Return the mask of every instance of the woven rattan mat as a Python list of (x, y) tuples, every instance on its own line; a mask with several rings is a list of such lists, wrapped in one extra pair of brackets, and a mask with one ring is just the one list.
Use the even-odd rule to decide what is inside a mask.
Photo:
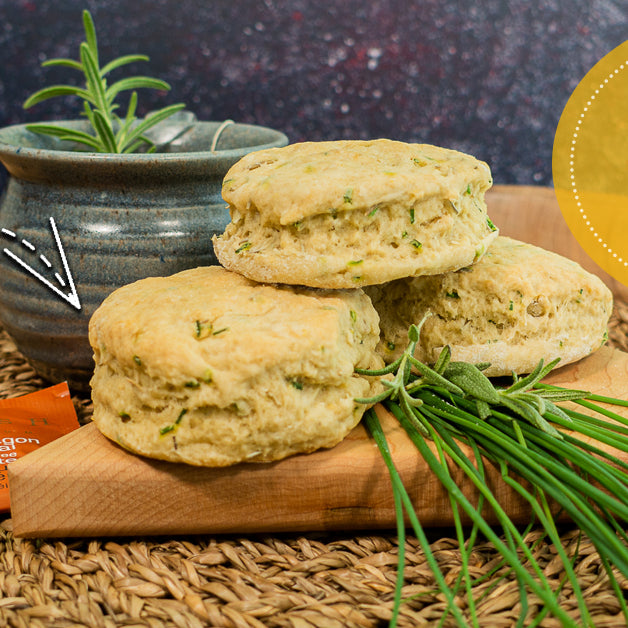
[[(0, 521), (0, 626), (24, 627), (65, 626), (111, 627), (115, 626), (246, 627), (342, 628), (386, 626), (391, 614), (397, 555), (396, 536), (391, 533), (346, 533), (240, 537), (216, 537), (52, 540), (23, 540), (12, 537), (10, 517)], [(470, 569), (478, 579), (474, 589), (481, 626), (496, 628), (514, 625), (521, 613), (516, 580), (500, 564), (500, 557), (489, 544), (479, 544), (473, 554)], [(596, 628), (627, 625), (596, 553), (588, 541), (579, 539), (577, 530), (566, 528), (560, 534), (568, 555), (577, 555), (575, 567)], [(407, 540), (404, 597), (412, 599), (403, 604), (398, 626), (437, 626), (445, 607), (419, 545), (412, 536)], [(5, 334), (0, 331), (0, 398), (12, 397), (45, 387)], [(455, 582), (461, 568), (460, 555), (450, 530), (431, 530), (431, 546), (449, 583)], [(548, 578), (558, 586), (563, 575), (556, 549), (542, 539), (539, 530), (529, 534), (538, 540), (534, 551)], [(610, 323), (610, 344), (628, 351), (628, 305), (619, 304)], [(577, 618), (577, 602), (568, 583), (563, 588), (562, 606)], [(89, 398), (73, 397), (81, 423), (89, 421), (91, 409)], [(560, 626), (554, 619), (547, 618), (541, 626)], [(462, 594), (458, 601), (463, 609), (467, 602)], [(628, 582), (620, 581), (626, 595)]]

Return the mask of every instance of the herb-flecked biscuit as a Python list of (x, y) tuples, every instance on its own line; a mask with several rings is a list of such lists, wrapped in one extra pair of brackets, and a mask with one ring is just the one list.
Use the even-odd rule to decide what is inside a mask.
[(460, 152), (433, 146), (382, 139), (369, 141), (356, 140), (300, 143), (249, 154), (231, 168), (224, 178), (223, 195), (230, 207), (231, 221), (222, 235), (214, 238), (214, 249), (221, 264), (254, 280), (330, 288), (347, 288), (381, 283), (402, 277), (442, 273), (468, 265), (477, 260), (498, 232), (488, 217), (483, 195), (492, 183), (488, 164)]
[(407, 330), (411, 323), (419, 323), (427, 312), (431, 313), (424, 324), (415, 356), (423, 362), (432, 363), (444, 345), (450, 345), (453, 359), (475, 363), (491, 362), (486, 374), (495, 376), (530, 372), (542, 358), (546, 363), (558, 357), (562, 365), (578, 360), (599, 348), (607, 339), (607, 325), (612, 309), (612, 293), (597, 276), (590, 274), (576, 263), (552, 252), (500, 235), (477, 264), (457, 271), (437, 276), (398, 280), (385, 285), (366, 289), (380, 315), (381, 337), (378, 350), (387, 363), (399, 356), (408, 343)]
[(378, 316), (363, 290), (329, 291), (258, 284), (215, 265), (186, 271), (167, 277), (143, 279), (114, 291), (91, 317), (89, 335), (95, 358), (95, 370), (92, 380), (93, 418), (100, 431), (123, 447), (145, 456), (204, 466), (223, 466), (245, 461), (268, 461), (337, 444), (358, 423), (366, 407), (353, 399), (372, 395), (378, 384), (373, 380), (354, 374), (354, 368), (379, 368), (384, 364), (374, 351), (379, 337)]

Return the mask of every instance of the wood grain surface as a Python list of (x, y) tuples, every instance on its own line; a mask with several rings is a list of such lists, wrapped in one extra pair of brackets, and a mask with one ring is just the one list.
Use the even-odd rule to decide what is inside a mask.
[[(387, 471), (375, 445), (361, 424), (341, 443), (332, 449), (291, 457), (275, 463), (243, 464), (226, 468), (210, 469), (146, 459), (127, 452), (101, 435), (91, 423), (11, 464), (10, 479), (13, 525), (16, 536), (109, 536), (214, 533), (248, 533), (317, 530), (394, 528), (395, 516)], [(452, 522), (447, 495), (400, 427), (380, 405), (377, 409), (385, 429), (392, 454), (424, 526), (449, 526)], [(615, 396), (628, 397), (628, 354), (606, 347), (589, 358), (558, 370), (550, 379), (555, 383)], [(529, 515), (527, 506), (501, 482), (493, 469), (488, 479), (505, 509), (515, 521), (524, 522)], [(475, 490), (460, 472), (451, 471), (467, 496), (474, 498)]]
[(489, 215), (494, 223), (499, 227), (500, 234), (531, 243), (574, 260), (580, 264), (587, 270), (601, 277), (606, 284), (613, 292), (616, 298), (628, 302), (628, 288), (610, 276), (587, 254), (574, 237), (562, 215), (553, 189), (544, 187), (507, 185), (496, 185), (488, 191), (486, 196)]
[[(251, 533), (317, 530), (395, 528), (395, 516), (388, 474), (377, 449), (361, 424), (337, 447), (272, 463), (239, 465), (215, 470), (146, 459), (125, 451), (102, 436), (91, 423), (13, 463), (9, 469), (14, 534), (24, 537), (112, 536), (214, 533)], [(504, 234), (513, 236), (572, 257), (594, 272), (602, 273), (572, 239), (550, 189), (497, 186), (489, 195), (489, 212)], [(377, 410), (386, 431), (393, 457), (424, 526), (448, 526), (453, 523), (447, 495), (396, 421), (379, 405)], [(558, 370), (548, 379), (554, 383), (628, 399), (628, 354), (606, 347), (586, 359)], [(491, 470), (488, 480), (504, 507), (515, 521), (524, 522), (529, 518), (529, 507), (502, 483), (496, 470)], [(475, 490), (459, 471), (451, 470), (466, 495), (475, 500)], [(612, 280), (608, 283), (619, 296), (626, 288)]]

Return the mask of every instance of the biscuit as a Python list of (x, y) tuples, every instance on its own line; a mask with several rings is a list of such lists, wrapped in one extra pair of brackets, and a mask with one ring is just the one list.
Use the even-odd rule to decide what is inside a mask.
[(374, 351), (379, 338), (378, 317), (369, 299), (361, 289), (334, 291), (261, 285), (217, 266), (184, 271), (169, 277), (147, 278), (118, 289), (107, 298), (90, 319), (89, 334), (96, 366), (92, 380), (93, 418), (101, 432), (130, 451), (150, 457), (204, 466), (223, 466), (245, 461), (269, 461), (339, 443), (359, 421), (367, 406), (355, 403), (354, 398), (371, 396), (379, 385), (375, 380), (356, 375), (353, 368), (379, 368), (384, 364)]
[(411, 323), (418, 323), (428, 311), (432, 314), (424, 324), (415, 356), (426, 364), (434, 362), (442, 346), (449, 345), (452, 351), (452, 359), (475, 363), (490, 362), (492, 366), (484, 373), (495, 376), (530, 372), (543, 357), (545, 363), (559, 357), (562, 365), (578, 360), (599, 348), (607, 339), (607, 325), (612, 309), (612, 293), (598, 277), (587, 272), (576, 263), (549, 251), (505, 237), (499, 236), (477, 264), (457, 271), (437, 276), (398, 280), (385, 285), (366, 288), (380, 316), (381, 339), (377, 349), (387, 363), (398, 357), (408, 344), (407, 331)]
[(469, 265), (480, 257), (498, 232), (487, 215), (484, 193), (492, 184), (490, 170), (487, 164), (463, 153), (439, 147), (381, 139), (369, 141), (306, 142), (248, 154), (230, 169), (223, 182), (223, 197), (230, 206), (231, 221), (223, 234), (213, 239), (215, 252), (221, 264), (254, 280), (328, 288), (348, 288), (383, 283), (401, 277), (442, 273)]

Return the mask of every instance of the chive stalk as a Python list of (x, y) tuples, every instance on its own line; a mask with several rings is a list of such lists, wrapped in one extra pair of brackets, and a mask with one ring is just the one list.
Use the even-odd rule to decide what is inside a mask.
[[(628, 465), (595, 443), (613, 446), (616, 451), (628, 452), (628, 420), (598, 403), (628, 407), (628, 402), (540, 383), (558, 362), (541, 363), (526, 377), (515, 376), (510, 387), (498, 387), (474, 365), (451, 361), (451, 353), (446, 346), (433, 366), (424, 365), (413, 356), (425, 318), (418, 326), (410, 326), (406, 351), (390, 365), (377, 371), (356, 370), (362, 375), (394, 377), (381, 380), (383, 391), (374, 397), (355, 400), (370, 405), (381, 403), (397, 419), (431, 470), (448, 491), (462, 564), (461, 572), (453, 589), (444, 584), (438, 567), (430, 560), (420, 524), (394, 466), (380, 423), (372, 407), (365, 414), (365, 423), (380, 450), (391, 476), (400, 545), (405, 537), (402, 510), (406, 512), (448, 606), (442, 619), (452, 615), (458, 625), (478, 626), (477, 603), (473, 598), (468, 558), (478, 533), (483, 534), (503, 556), (502, 564), (517, 581), (522, 609), (517, 626), (537, 625), (550, 613), (564, 626), (579, 625), (558, 603), (559, 590), (568, 583), (577, 599), (579, 618), (583, 625), (592, 625), (592, 619), (577, 577), (575, 556), (571, 561), (561, 543), (556, 524), (556, 508), (578, 526), (595, 547), (627, 621), (628, 609), (614, 571), (628, 579), (628, 535), (624, 529), (628, 518)], [(564, 572), (558, 591), (552, 591), (542, 569), (524, 537), (487, 485), (484, 467), (487, 460), (499, 470), (502, 481), (531, 506), (528, 529), (537, 524), (555, 547)], [(452, 463), (464, 472), (482, 501), (475, 507), (455, 483), (449, 468)], [(400, 555), (390, 626), (396, 625), (402, 598), (403, 559)], [(491, 509), (500, 526), (502, 536), (489, 525), (481, 511), (483, 503)], [(528, 595), (532, 592), (543, 604), (536, 617), (529, 617)], [(454, 599), (462, 585), (467, 599), (466, 617), (462, 617)], [(597, 415), (590, 415), (558, 404), (570, 400)], [(466, 540), (461, 514), (465, 514), (473, 526)], [(472, 453), (470, 458), (462, 444)]]

